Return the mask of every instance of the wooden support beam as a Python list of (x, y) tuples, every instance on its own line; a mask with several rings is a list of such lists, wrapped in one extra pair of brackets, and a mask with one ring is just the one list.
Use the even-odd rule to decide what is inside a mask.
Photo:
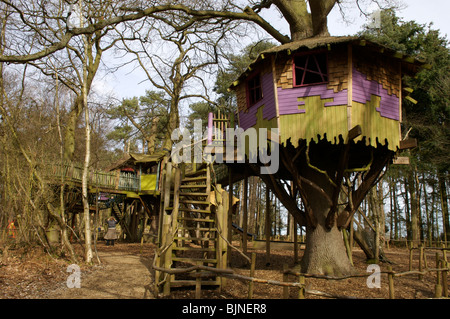
[[(228, 185), (229, 187), (228, 201), (227, 224), (228, 225), (227, 230), (227, 239), (229, 243), (232, 243), (232, 222), (233, 200), (233, 180), (232, 173), (233, 171), (231, 167), (229, 167)], [(231, 248), (229, 245), (227, 248), (227, 265), (231, 267)]]
[(353, 140), (358, 137), (362, 134), (362, 129), (360, 125), (357, 125), (350, 130), (349, 130), (348, 134), (347, 143), (352, 140)]
[(338, 216), (337, 223), (338, 227), (344, 228), (348, 228), (349, 224), (352, 219), (352, 217), (357, 210), (370, 189), (375, 185), (384, 168), (391, 159), (392, 158), (390, 152), (382, 151), (374, 155), (374, 159), (372, 164), (369, 170), (365, 175), (360, 186), (356, 190), (351, 192), (351, 203), (348, 204), (342, 213)]

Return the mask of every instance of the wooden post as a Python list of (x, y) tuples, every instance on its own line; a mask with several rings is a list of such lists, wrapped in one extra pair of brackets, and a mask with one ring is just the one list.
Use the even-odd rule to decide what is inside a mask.
[(444, 260), (442, 260), (441, 263), (441, 267), (447, 269), (442, 271), (442, 296), (446, 298), (448, 297), (448, 263)]
[[(288, 266), (287, 264), (283, 264), (283, 282), (288, 282), (289, 278), (288, 273), (287, 275)], [(289, 297), (289, 287), (285, 286), (287, 287), (283, 287), (283, 299), (288, 299)]]
[[(232, 223), (233, 201), (233, 187), (232, 174), (232, 170), (230, 166), (229, 171), (228, 187), (229, 186), (228, 202), (227, 221), (228, 219), (227, 228), (227, 239), (230, 244), (232, 244)], [(231, 248), (232, 247), (228, 246), (227, 251), (227, 264), (229, 268), (231, 265)]]
[[(441, 277), (439, 273), (439, 271), (436, 272), (437, 275), (435, 289), (435, 298), (440, 298), (442, 295), (442, 289), (441, 280), (440, 282)], [(440, 267), (440, 262), (439, 253), (436, 253), (436, 269), (439, 269)]]
[(392, 267), (390, 266), (388, 266), (388, 271), (389, 271), (388, 275), (389, 287), (389, 299), (395, 299), (394, 279), (394, 273), (392, 271)]
[(270, 248), (271, 230), (271, 226), (270, 205), (270, 201), (269, 192), (270, 192), (268, 187), (266, 184), (266, 207), (265, 222), (265, 226), (266, 246), (266, 265), (270, 265)]
[(248, 223), (248, 217), (247, 202), (248, 182), (248, 178), (249, 177), (245, 176), (244, 181), (244, 186), (243, 193), (244, 191), (243, 198), (243, 253), (246, 254), (247, 252), (247, 243)]
[[(253, 278), (255, 274), (256, 255), (256, 254), (257, 253), (252, 253), (251, 257), (251, 261), (250, 276), (251, 277)], [(252, 281), (249, 282), (248, 299), (252, 299), (253, 298), (254, 282)]]
[(302, 275), (300, 275), (299, 278), (299, 283), (304, 286), (299, 288), (299, 299), (305, 299), (305, 277)]
[(293, 228), (294, 234), (293, 232), (294, 246), (294, 264), (297, 264), (298, 262), (298, 248), (299, 250), (298, 239), (297, 231), (298, 223), (294, 220), (296, 219), (292, 218)]
[[(423, 246), (424, 245), (420, 244), (419, 249), (419, 271), (422, 272), (423, 270), (423, 257), (424, 251)], [(423, 280), (423, 275), (421, 274), (419, 274), (418, 277), (419, 280)]]
[[(201, 283), (202, 279), (200, 275), (200, 269), (197, 269), (196, 272), (196, 278), (195, 295), (195, 299), (201, 299)], [(201, 262), (198, 262), (197, 265), (201, 265)]]
[(446, 249), (446, 244), (444, 243), (442, 243), (442, 249), (444, 262), (445, 260), (447, 263), (448, 259), (447, 261), (447, 255), (446, 251), (445, 247)]

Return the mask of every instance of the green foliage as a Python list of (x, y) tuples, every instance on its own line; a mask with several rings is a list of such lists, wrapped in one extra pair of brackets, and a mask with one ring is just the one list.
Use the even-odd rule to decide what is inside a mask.
[(418, 139), (419, 147), (413, 151), (414, 159), (420, 167), (431, 166), (440, 171), (448, 171), (450, 163), (450, 131), (449, 127), (450, 111), (450, 68), (449, 43), (445, 36), (441, 36), (439, 30), (434, 30), (432, 24), (419, 24), (414, 21), (406, 22), (397, 17), (393, 10), (384, 10), (381, 15), (381, 30), (375, 30), (367, 27), (359, 34), (403, 53), (426, 61), (431, 65), (431, 69), (422, 69), (415, 78), (404, 78), (404, 85), (415, 90), (411, 95), (419, 104), (413, 104), (407, 100), (403, 100), (404, 130), (405, 134), (411, 127), (410, 136)]
[(228, 89), (231, 85), (247, 68), (259, 55), (262, 52), (275, 46), (272, 42), (266, 41), (260, 41), (255, 43), (251, 44), (244, 48), (240, 54), (230, 54), (228, 57), (228, 67), (223, 70), (219, 71), (215, 84), (214, 91), (219, 94), (218, 104), (228, 111), (235, 111), (237, 107), (235, 99), (235, 92), (229, 92)]
[[(138, 145), (147, 141), (152, 137), (152, 131), (156, 134), (156, 141), (160, 141), (163, 137), (168, 119), (168, 107), (169, 103), (165, 98), (164, 93), (160, 92), (152, 91), (147, 90), (145, 95), (140, 97), (135, 97), (128, 99), (123, 99), (121, 104), (111, 108), (106, 111), (110, 119), (117, 123), (112, 131), (107, 134), (107, 138), (116, 142), (123, 143), (126, 147), (129, 142), (130, 147), (130, 151), (139, 151)], [(152, 128), (155, 124), (157, 126)]]

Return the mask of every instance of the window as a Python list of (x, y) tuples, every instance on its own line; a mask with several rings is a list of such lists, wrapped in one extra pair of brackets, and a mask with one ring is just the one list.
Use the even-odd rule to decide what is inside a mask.
[(314, 84), (328, 83), (327, 58), (325, 51), (324, 53), (305, 55), (299, 55), (294, 57), (294, 86), (302, 86)]
[(259, 73), (249, 78), (247, 82), (247, 87), (248, 107), (249, 107), (255, 104), (263, 98), (262, 94), (261, 77)]

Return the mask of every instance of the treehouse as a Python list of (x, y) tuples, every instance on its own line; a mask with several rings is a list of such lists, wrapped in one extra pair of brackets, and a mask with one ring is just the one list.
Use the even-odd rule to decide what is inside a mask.
[(406, 142), (402, 140), (400, 126), (402, 118), (402, 97), (406, 92), (402, 92), (402, 75), (407, 74), (414, 74), (423, 63), (372, 42), (356, 37), (322, 37), (307, 39), (275, 47), (264, 52), (257, 58), (231, 87), (236, 92), (238, 108), (237, 114), (239, 126), (245, 130), (252, 128), (279, 128), (279, 144), (297, 146), (302, 141), (306, 143), (324, 141), (335, 145), (352, 138), (358, 145), (373, 146), (382, 145), (394, 152), (405, 147)]
[(155, 195), (159, 194), (159, 182), (161, 170), (161, 162), (165, 154), (166, 153), (156, 153), (149, 155), (145, 154), (129, 153), (126, 156), (108, 168), (107, 171), (113, 171), (117, 174), (119, 182), (118, 189), (130, 189), (136, 192), (140, 195)]

